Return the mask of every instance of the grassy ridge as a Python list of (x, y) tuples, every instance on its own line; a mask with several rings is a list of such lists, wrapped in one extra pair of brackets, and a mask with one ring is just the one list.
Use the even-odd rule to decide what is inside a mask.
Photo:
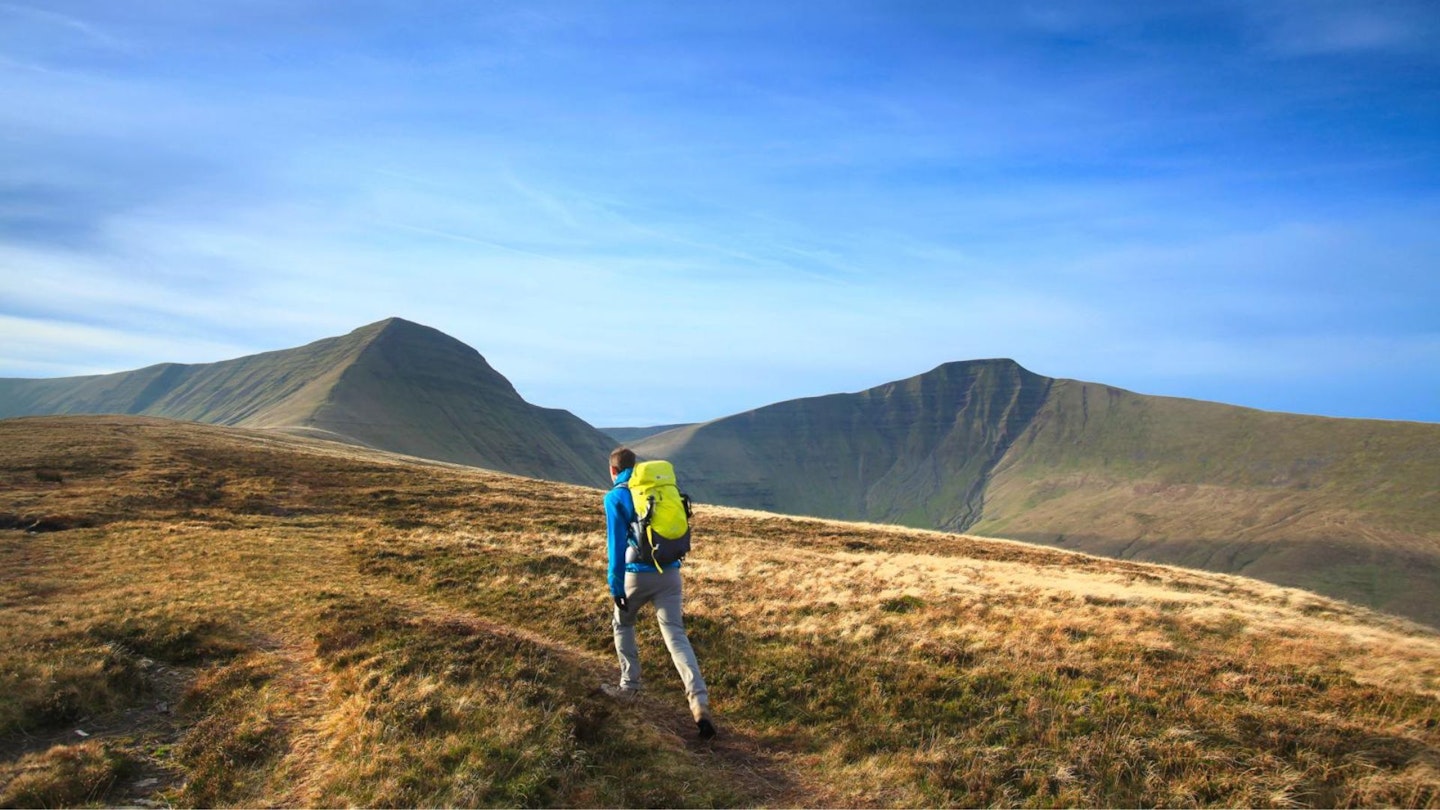
[(1017, 805), (1435, 806), (1440, 803), (1440, 639), (1432, 633), (1315, 596), (1236, 578), (1092, 558), (998, 541), (701, 507), (696, 552), (687, 563), (687, 623), (711, 688), (723, 734), (713, 746), (697, 742), (653, 623), (640, 628), (648, 694), (635, 706), (607, 703), (594, 687), (615, 674), (603, 588), (600, 492), (262, 434), (149, 420), (30, 419), (0, 421), (0, 562), (0, 633), (13, 642), (0, 655), (0, 804), (120, 803), (141, 798), (187, 805), (812, 806)]
[(1433, 485), (1440, 470), (1440, 430), (1435, 425), (1301, 417), (1187, 400), (1143, 396), (1092, 384), (1061, 380), (1054, 385), (1044, 407), (995, 468), (986, 490), (984, 519), (972, 528), (975, 532), (1058, 544), (1087, 552), (1235, 572), (1315, 590), (1440, 626), (1440, 496)]
[(532, 406), (473, 349), (429, 327), (393, 318), (297, 348), (270, 352), (215, 363), (192, 365), (167, 364), (110, 375), (54, 379), (0, 379), (0, 417), (48, 414), (135, 414), (232, 426), (278, 429), (407, 454), (573, 483), (603, 485), (604, 473), (595, 471), (592, 459), (611, 450), (612, 441), (568, 411)]
[(341, 371), (357, 357), (381, 326), (377, 323), (346, 336), (324, 339), (296, 349), (269, 352), (217, 363), (191, 365), (163, 364), (116, 374), (53, 379), (0, 379), (0, 417), (34, 414), (86, 414), (109, 413), (144, 414), (226, 425), (246, 424), (257, 427), (297, 425), (327, 397)]
[(1191, 400), (1141, 395), (1091, 383), (1056, 381), (1044, 406), (994, 471), (997, 477), (1010, 473), (1033, 481), (1064, 478), (1079, 472), (1121, 480), (1142, 480), (1167, 485), (1203, 485), (1307, 493), (1339, 502), (1347, 508), (1372, 514), (1377, 526), (1416, 533), (1433, 529), (1440, 504), (1432, 486), (1440, 452), (1440, 428), (1432, 424), (1299, 416)]

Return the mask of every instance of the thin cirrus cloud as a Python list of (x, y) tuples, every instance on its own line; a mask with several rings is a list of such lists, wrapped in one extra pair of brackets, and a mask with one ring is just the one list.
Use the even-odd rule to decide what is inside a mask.
[[(750, 4), (723, 10), (662, 4), (428, 4), (423, 13), (373, 1), (335, 8), (313, 3), (111, 4), (79, 0), (37, 6), (0, 2), (0, 259), (0, 316), (7, 318), (0, 376), (51, 376), (177, 360), (197, 362), (299, 344), (394, 314), (433, 325), (476, 347), (532, 401), (568, 408), (598, 424), (701, 420), (787, 398), (864, 388), (961, 358), (1007, 356), (1047, 375), (1095, 379), (1143, 391), (1334, 415), (1437, 420), (1435, 236), (1440, 123), (1435, 9), (1424, 3), (1299, 2), (934, 4)], [(669, 401), (656, 403), (609, 363), (634, 321), (659, 314), (675, 327), (652, 350), (689, 376)]]
[(1246, 9), (1262, 47), (1275, 56), (1296, 57), (1363, 52), (1408, 52), (1433, 44), (1438, 30), (1433, 10), (1420, 2), (1355, 3), (1324, 0), (1309, 3), (1303, 0), (1282, 0), (1278, 2), (1252, 5)]

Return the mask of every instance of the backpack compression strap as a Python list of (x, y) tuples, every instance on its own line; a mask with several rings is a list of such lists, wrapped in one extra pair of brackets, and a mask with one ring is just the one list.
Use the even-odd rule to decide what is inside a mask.
[(651, 517), (654, 513), (655, 503), (654, 495), (647, 496), (648, 506), (646, 515), (640, 522), (645, 535), (645, 541), (649, 548), (650, 559), (657, 571), (663, 573), (663, 569), (656, 557), (658, 546), (654, 539), (654, 531), (651, 525)]

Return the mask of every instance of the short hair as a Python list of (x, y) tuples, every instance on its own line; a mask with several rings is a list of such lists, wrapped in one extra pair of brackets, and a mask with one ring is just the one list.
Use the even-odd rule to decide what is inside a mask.
[(621, 447), (614, 450), (610, 455), (610, 466), (621, 471), (633, 468), (636, 463), (636, 454), (628, 448)]

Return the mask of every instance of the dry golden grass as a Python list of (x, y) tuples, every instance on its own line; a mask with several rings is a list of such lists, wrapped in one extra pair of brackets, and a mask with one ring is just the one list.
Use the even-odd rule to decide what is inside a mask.
[(135, 418), (44, 418), (0, 422), (0, 614), (0, 804), (42, 805), (160, 801), (179, 805), (544, 806), (1440, 806), (1440, 637), (1421, 627), (1308, 594), (1234, 577), (1108, 560), (1000, 541), (700, 506), (696, 550), (686, 564), (687, 620), (723, 731), (714, 745), (696, 742), (679, 688), (654, 627), (641, 626), (648, 693), (636, 706), (609, 704), (594, 688), (615, 675), (604, 586), (600, 492), (269, 434)]

